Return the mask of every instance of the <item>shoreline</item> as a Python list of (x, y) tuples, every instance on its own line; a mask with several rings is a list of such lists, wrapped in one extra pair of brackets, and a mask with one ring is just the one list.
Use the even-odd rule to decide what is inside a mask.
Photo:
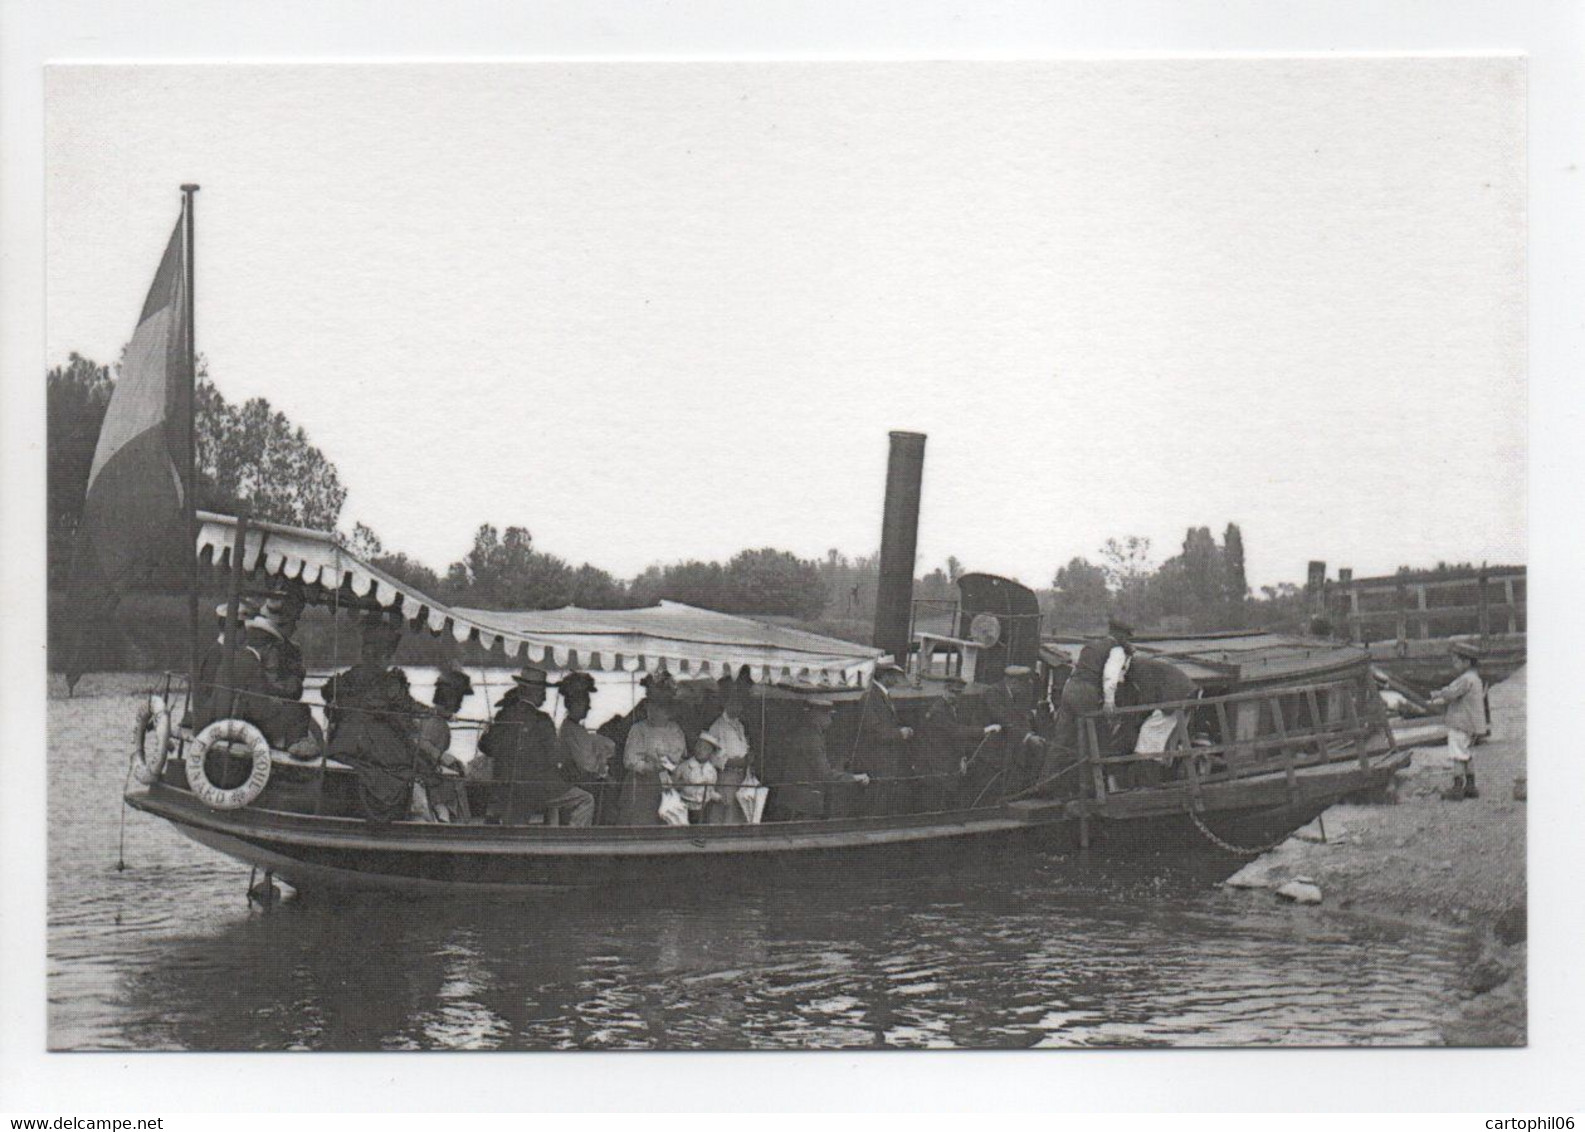
[(1313, 909), (1324, 917), (1370, 917), (1406, 926), (1456, 927), (1466, 936), (1467, 956), (1459, 982), (1450, 991), (1442, 1031), (1444, 1044), (1455, 1046), (1524, 1046), (1527, 1040), (1526, 963), (1525, 803), (1514, 796), (1526, 773), (1526, 670), (1522, 668), (1489, 690), (1492, 736), (1475, 748), (1474, 763), (1480, 798), (1448, 802), (1440, 797), (1453, 775), (1443, 747), (1415, 750), (1410, 766), (1398, 776), (1386, 804), (1339, 804), (1275, 849), (1253, 860), (1223, 884), (1246, 892), (1249, 899), (1276, 899), (1279, 887), (1302, 878), (1320, 888), (1321, 900)]

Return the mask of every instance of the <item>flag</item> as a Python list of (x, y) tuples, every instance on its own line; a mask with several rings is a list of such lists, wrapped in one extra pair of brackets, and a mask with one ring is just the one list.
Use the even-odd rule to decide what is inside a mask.
[(67, 682), (73, 686), (82, 673), (97, 666), (111, 617), (127, 587), (193, 550), (187, 543), (189, 502), (185, 483), (193, 406), (193, 376), (188, 342), (187, 261), (183, 220), (178, 220), (147, 296), (104, 417), (88, 479), (85, 503), (76, 535), (65, 616), (71, 625)]

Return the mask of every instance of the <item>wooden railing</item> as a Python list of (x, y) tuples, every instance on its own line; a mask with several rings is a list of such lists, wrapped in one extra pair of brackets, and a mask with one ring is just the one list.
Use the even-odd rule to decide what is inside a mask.
[[(1368, 681), (1354, 678), (1164, 703), (1122, 707), (1109, 714), (1092, 714), (1080, 718), (1079, 751), (1087, 794), (1104, 809), (1106, 796), (1115, 792), (1107, 780), (1115, 770), (1153, 764), (1165, 767), (1170, 779), (1165, 785), (1185, 785), (1197, 809), (1204, 785), (1281, 772), (1292, 796), (1298, 772), (1309, 767), (1357, 759), (1361, 770), (1369, 770), (1369, 737), (1379, 731), (1389, 734), (1380, 701)], [(1102, 742), (1102, 730), (1133, 716), (1147, 717), (1157, 711), (1182, 713), (1163, 753), (1109, 753), (1111, 744)], [(1237, 739), (1237, 718), (1248, 705), (1256, 705), (1255, 734)], [(1217, 739), (1209, 744), (1194, 745), (1191, 738), (1213, 720)]]
[[(1526, 600), (1515, 591), (1526, 584), (1527, 571), (1484, 571), (1468, 577), (1417, 581), (1388, 579), (1352, 580), (1336, 584), (1347, 607), (1343, 614), (1349, 626), (1351, 638), (1358, 642), (1372, 637), (1371, 626), (1391, 625), (1395, 639), (1406, 640), (1412, 635), (1425, 640), (1433, 636), (1433, 621), (1460, 620), (1483, 636), (1493, 633), (1517, 634), (1527, 611)], [(1451, 590), (1471, 591), (1476, 601), (1452, 605), (1433, 605), (1430, 593)], [(1369, 609), (1370, 598), (1391, 595), (1391, 607)], [(1500, 597), (1491, 592), (1500, 588)]]

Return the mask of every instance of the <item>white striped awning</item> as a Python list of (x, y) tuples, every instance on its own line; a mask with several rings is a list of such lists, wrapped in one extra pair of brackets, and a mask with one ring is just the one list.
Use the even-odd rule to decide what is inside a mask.
[[(342, 589), (362, 600), (400, 613), (409, 626), (451, 636), (459, 643), (472, 642), (515, 659), (554, 668), (614, 671), (668, 670), (677, 675), (718, 676), (747, 667), (761, 680), (800, 678), (835, 684), (864, 684), (883, 653), (874, 648), (743, 617), (666, 601), (641, 609), (595, 610), (568, 607), (552, 610), (499, 611), (451, 607), (424, 594), (349, 551), (332, 533), (250, 520), (242, 560), (243, 570), (330, 590)], [(238, 524), (233, 516), (200, 511), (197, 553), (219, 564), (228, 564)]]

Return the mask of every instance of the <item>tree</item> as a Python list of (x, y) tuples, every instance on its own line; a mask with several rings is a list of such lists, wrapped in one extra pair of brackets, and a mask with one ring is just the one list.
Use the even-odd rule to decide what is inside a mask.
[(373, 529), (360, 521), (355, 523), (351, 534), (342, 540), (347, 549), (356, 555), (370, 561), (384, 553), (383, 542)]
[(651, 565), (634, 581), (628, 594), (639, 605), (669, 600), (730, 613), (781, 615), (809, 618), (818, 617), (828, 605), (830, 576), (845, 559), (829, 557), (822, 563), (800, 559), (791, 553), (771, 548), (742, 551), (726, 564), (694, 560), (668, 565)]
[(1121, 540), (1114, 538), (1108, 539), (1100, 552), (1103, 562), (1102, 566), (1108, 586), (1113, 592), (1120, 592), (1136, 586), (1150, 573), (1150, 539), (1139, 536), (1127, 536)]
[(824, 610), (828, 597), (817, 564), (798, 558), (789, 552), (768, 548), (741, 551), (726, 567), (729, 606), (728, 612), (775, 614), (812, 618), (819, 616)]
[(575, 569), (560, 557), (536, 551), (528, 528), (509, 526), (503, 535), (494, 525), (486, 523), (477, 530), (473, 547), (461, 561), (451, 564), (444, 589), (449, 599), (489, 608), (520, 609), (556, 608), (573, 604), (595, 607), (618, 607), (628, 604), (626, 590), (619, 581), (604, 571), (587, 564)]
[(1054, 622), (1074, 629), (1087, 629), (1103, 618), (1108, 608), (1110, 597), (1105, 569), (1077, 556), (1066, 565), (1058, 569), (1053, 580), (1054, 593), (1050, 601), (1049, 611)]
[(652, 565), (636, 578), (630, 586), (631, 597), (638, 605), (652, 605), (664, 599), (709, 608), (723, 608), (728, 601), (724, 569), (719, 563), (691, 560), (670, 565)]
[(198, 470), (204, 483), (200, 489), (200, 504), (225, 511), (246, 507), (253, 518), (325, 530), (334, 530), (347, 494), (335, 467), (284, 414), (274, 410), (265, 398), (252, 398), (238, 407), (231, 406), (202, 373), (197, 386)]
[(1187, 529), (1181, 557), (1186, 591), (1185, 608), (1175, 611), (1192, 616), (1217, 609), (1222, 605), (1225, 594), (1225, 574), (1221, 551), (1207, 525)]
[(71, 540), (81, 517), (87, 483), (102, 422), (114, 385), (108, 368), (72, 352), (66, 365), (53, 368), (47, 373), (47, 550), (50, 585), (63, 585), (70, 560)]
[(1240, 527), (1235, 523), (1230, 522), (1224, 531), (1223, 549), (1225, 572), (1225, 598), (1231, 603), (1242, 603), (1248, 598), (1248, 585), (1246, 576), (1244, 547)]
[(441, 578), (434, 570), (403, 552), (386, 552), (381, 538), (372, 528), (361, 522), (355, 522), (351, 535), (343, 536), (342, 541), (348, 550), (403, 583), (428, 596), (440, 597), (443, 589)]

